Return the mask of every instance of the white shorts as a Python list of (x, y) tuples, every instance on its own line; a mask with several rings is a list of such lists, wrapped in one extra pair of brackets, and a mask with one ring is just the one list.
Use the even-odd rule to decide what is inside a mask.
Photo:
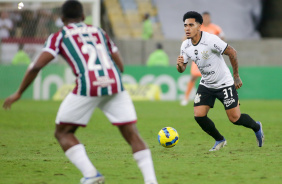
[(80, 126), (86, 126), (94, 111), (96, 107), (100, 108), (104, 113), (109, 120), (113, 125), (122, 125), (132, 123), (136, 123), (137, 119), (136, 112), (134, 106), (130, 97), (126, 90), (119, 93), (108, 96), (93, 97), (81, 96), (71, 93), (65, 98), (61, 104), (57, 114), (56, 120), (56, 124), (68, 124)]

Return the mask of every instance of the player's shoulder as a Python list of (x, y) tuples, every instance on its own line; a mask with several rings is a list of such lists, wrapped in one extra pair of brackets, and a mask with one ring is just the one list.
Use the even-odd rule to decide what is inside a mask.
[(204, 39), (208, 39), (216, 37), (217, 36), (213, 34), (208, 32), (203, 31), (203, 35)]
[(62, 27), (59, 31), (52, 33), (48, 36), (47, 41), (49, 39), (53, 40), (57, 40), (59, 38), (57, 37), (62, 37), (63, 32), (62, 34)]
[(206, 32), (203, 31), (203, 35), (202, 38), (203, 36), (203, 41), (210, 42), (216, 41), (216, 40), (220, 39), (217, 35)]
[(183, 41), (181, 47), (182, 48), (184, 49), (189, 48), (192, 44), (190, 39), (187, 39)]

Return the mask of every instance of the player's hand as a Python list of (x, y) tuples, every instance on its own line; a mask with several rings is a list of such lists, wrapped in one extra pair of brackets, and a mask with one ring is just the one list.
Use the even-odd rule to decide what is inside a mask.
[(20, 99), (21, 95), (21, 94), (17, 92), (13, 94), (6, 99), (3, 105), (3, 108), (6, 109), (10, 109), (12, 104), (16, 101)]
[(234, 80), (235, 88), (238, 89), (243, 85), (242, 81), (239, 76), (238, 77), (234, 77)]
[(183, 56), (178, 56), (177, 61), (177, 70), (181, 73), (185, 70), (184, 65), (184, 60)]

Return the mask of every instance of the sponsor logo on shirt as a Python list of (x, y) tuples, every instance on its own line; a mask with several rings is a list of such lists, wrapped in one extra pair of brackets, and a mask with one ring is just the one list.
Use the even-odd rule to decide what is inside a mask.
[(66, 30), (65, 38), (66, 36), (66, 38), (73, 35), (82, 34), (86, 34), (97, 33), (98, 31), (99, 30), (95, 27), (77, 27), (79, 28), (71, 29)]
[(210, 75), (215, 74), (215, 71), (212, 71), (206, 72), (202, 70), (200, 70), (202, 75), (206, 76)]
[(203, 69), (211, 66), (211, 64), (209, 64), (202, 66), (198, 66), (199, 69)]
[(115, 80), (110, 78), (107, 76), (100, 76), (102, 77), (98, 77), (96, 81), (93, 82), (94, 87), (95, 86), (98, 86), (105, 87), (110, 85), (116, 82), (115, 81)]
[(227, 108), (228, 107), (234, 103), (235, 101), (235, 99), (231, 98), (230, 99), (226, 99), (224, 100), (224, 104)]
[(215, 49), (220, 53), (222, 52), (222, 49), (218, 46), (215, 44), (214, 45)]

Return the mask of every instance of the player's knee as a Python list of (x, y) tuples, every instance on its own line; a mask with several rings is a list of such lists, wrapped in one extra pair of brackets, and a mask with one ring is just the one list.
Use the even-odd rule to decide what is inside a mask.
[(134, 124), (125, 124), (127, 125), (122, 125), (118, 126), (119, 129), (121, 133), (125, 139), (130, 145), (132, 141), (138, 138), (138, 131)]
[(57, 128), (54, 133), (54, 137), (58, 140), (60, 139), (61, 135), (59, 131), (57, 131)]
[(61, 130), (62, 129), (56, 129), (54, 133), (55, 138), (58, 140), (59, 140), (63, 137), (65, 137), (63, 136), (67, 133), (66, 132)]
[(228, 114), (229, 121), (233, 123), (237, 122), (241, 115), (242, 114), (230, 114), (229, 116)]
[(77, 128), (77, 126), (67, 125), (58, 125), (57, 124), (56, 129), (54, 133), (55, 138), (58, 140), (59, 140), (63, 137), (67, 136), (69, 134), (74, 134)]
[(131, 147), (133, 152), (134, 153), (138, 151), (143, 150), (148, 148), (146, 144), (143, 140), (139, 134), (135, 124), (126, 124), (128, 125), (124, 125), (118, 126), (119, 129), (124, 138)]

